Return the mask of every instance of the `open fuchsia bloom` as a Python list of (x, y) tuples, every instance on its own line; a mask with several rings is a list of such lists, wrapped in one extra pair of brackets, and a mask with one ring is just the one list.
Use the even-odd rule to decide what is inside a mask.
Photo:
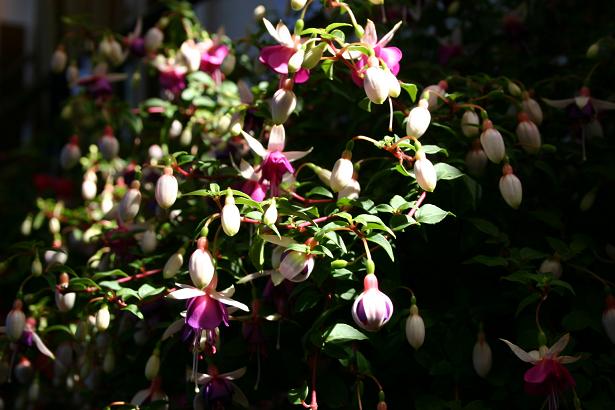
[[(378, 40), (374, 23), (370, 20), (368, 20), (364, 30), (364, 34), (361, 39), (361, 42), (373, 48), (376, 57), (384, 62), (391, 72), (395, 76), (399, 73), (400, 67), (400, 63), (402, 56), (402, 51), (396, 47), (386, 47), (393, 37), (394, 34), (401, 25), (401, 22), (397, 23), (385, 36)], [(352, 80), (359, 86), (363, 86), (363, 78), (358, 74), (362, 72), (368, 61), (368, 56), (361, 54), (359, 58), (354, 62), (357, 67), (357, 71), (352, 73)]]
[(248, 144), (252, 150), (263, 159), (257, 172), (261, 175), (259, 181), (262, 185), (263, 181), (268, 181), (271, 196), (279, 196), (279, 186), (282, 181), (285, 174), (294, 172), (291, 162), (304, 157), (311, 152), (311, 148), (307, 151), (290, 151), (284, 152), (285, 142), (285, 131), (283, 125), (274, 125), (271, 130), (267, 148), (266, 150), (259, 141), (244, 131), (241, 131)]
[[(275, 28), (268, 20), (263, 18), (263, 22), (268, 32), (280, 45), (268, 46), (261, 49), (259, 57), (259, 61), (266, 65), (278, 74), (289, 75), (289, 61), (293, 55), (299, 51), (301, 47), (301, 40), (300, 36), (292, 35), (287, 27), (280, 21)], [(294, 82), (298, 84), (306, 82), (309, 78), (309, 69), (301, 68), (294, 74)]]
[[(235, 405), (245, 408), (249, 408), (249, 403), (245, 395), (238, 386), (231, 381), (243, 376), (247, 372), (245, 367), (227, 373), (219, 374), (215, 366), (210, 365), (208, 369), (209, 374), (201, 373), (197, 373), (195, 382), (199, 385), (202, 385), (202, 396), (195, 400), (203, 400), (203, 405), (207, 408), (231, 408)], [(198, 406), (194, 408), (202, 408)]]
[(246, 180), (241, 187), (241, 191), (249, 195), (254, 201), (260, 202), (265, 199), (268, 188), (268, 183), (264, 182), (261, 182), (261, 172), (255, 171), (253, 167), (242, 158), (239, 167), (235, 166), (242, 177)]
[(228, 46), (223, 44), (219, 44), (217, 38), (213, 40), (209, 39), (199, 43), (198, 46), (201, 52), (201, 59), (200, 70), (210, 74), (215, 77), (220, 75), (220, 68), (225, 58), (226, 58), (230, 51)]
[(375, 274), (367, 274), (364, 279), (364, 291), (356, 298), (352, 307), (352, 316), (356, 324), (365, 330), (373, 332), (378, 330), (389, 321), (393, 313), (393, 305), (389, 297), (378, 289), (378, 282)]
[(526, 371), (524, 376), (525, 386), (525, 391), (529, 394), (547, 396), (550, 410), (558, 409), (558, 395), (562, 392), (570, 388), (575, 386), (575, 381), (567, 369), (562, 365), (576, 362), (581, 357), (563, 356), (559, 356), (569, 342), (570, 334), (565, 334), (554, 344), (549, 348), (543, 345), (537, 350), (527, 352), (516, 345), (506, 340), (500, 339), (506, 343), (518, 358), (525, 362), (533, 364), (533, 367)]

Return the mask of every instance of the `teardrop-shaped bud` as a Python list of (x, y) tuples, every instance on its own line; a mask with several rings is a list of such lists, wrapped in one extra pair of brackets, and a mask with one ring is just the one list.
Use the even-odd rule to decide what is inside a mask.
[(330, 181), (332, 173), (331, 171), (320, 167), (310, 163), (308, 163), (307, 166), (314, 171), (320, 180), (326, 185), (330, 187)]
[(169, 128), (169, 137), (173, 139), (179, 137), (181, 134), (183, 129), (183, 125), (182, 124), (179, 120), (175, 119), (174, 119), (171, 124)]
[(152, 144), (148, 149), (148, 156), (152, 162), (153, 163), (155, 164), (163, 158), (164, 154), (164, 153), (161, 146), (157, 144)]
[(95, 198), (97, 193), (97, 178), (96, 174), (93, 170), (89, 170), (84, 174), (84, 178), (82, 184), (81, 190), (84, 200), (89, 201)]
[(272, 120), (274, 124), (283, 124), (293, 112), (296, 107), (297, 101), (295, 93), (291, 90), (288, 90), (284, 88), (280, 88), (275, 93), (271, 101), (271, 108)]
[(399, 81), (395, 75), (389, 70), (387, 69), (385, 72), (387, 76), (387, 79), (389, 87), (389, 96), (393, 98), (397, 98), (400, 95), (401, 91), (401, 85)]
[(521, 104), (522, 106), (522, 110), (527, 113), (528, 116), (531, 121), (538, 126), (540, 126), (543, 120), (543, 113), (541, 108), (538, 102), (529, 96), (526, 91), (524, 94), (524, 98)]
[(364, 279), (364, 290), (354, 301), (351, 312), (353, 319), (358, 326), (365, 330), (372, 332), (378, 331), (381, 328), (389, 321), (393, 313), (393, 305), (389, 297), (379, 290), (377, 278), (373, 273), (368, 273)]
[(478, 335), (477, 341), (474, 346), (473, 351), (472, 359), (475, 372), (481, 377), (485, 378), (491, 369), (492, 365), (492, 353), (491, 349), (489, 345), (485, 339), (485, 334), (481, 331)]
[(385, 71), (379, 66), (378, 60), (374, 57), (370, 57), (368, 61), (368, 67), (364, 75), (364, 90), (368, 98), (375, 104), (381, 104), (388, 98), (390, 89), (388, 78)]
[(488, 163), (488, 159), (484, 151), (481, 146), (480, 141), (477, 139), (470, 150), (466, 155), (465, 160), (465, 164), (467, 168), (469, 174), (476, 177), (482, 176)]
[[(62, 312), (67, 312), (71, 310), (74, 306), (76, 299), (76, 293), (70, 292), (60, 291), (60, 289), (55, 289), (55, 300), (57, 308)], [(59, 279), (59, 287), (64, 289), (68, 288), (69, 280), (68, 274), (62, 273)]]
[(59, 219), (54, 216), (49, 219), (48, 227), (49, 225), (49, 231), (53, 236), (53, 234), (57, 234), (59, 233), (61, 229), (61, 225)]
[(291, 73), (297, 72), (301, 67), (304, 59), (305, 52), (303, 48), (299, 48), (290, 58), (288, 62), (288, 72)]
[(302, 9), (305, 5), (307, 1), (308, 0), (291, 0), (290, 3), (292, 9), (296, 11), (298, 11)]
[(145, 50), (149, 53), (156, 51), (161, 46), (164, 39), (164, 34), (158, 27), (154, 26), (147, 31), (144, 37), (144, 44)]
[(539, 272), (544, 274), (545, 273), (549, 273), (553, 275), (557, 279), (561, 278), (563, 272), (563, 268), (560, 259), (559, 255), (554, 255), (554, 256), (544, 259), (539, 268)]
[(221, 212), (221, 224), (225, 233), (229, 236), (233, 236), (237, 234), (240, 228), (241, 221), (241, 217), (240, 212), (238, 208), (235, 204), (235, 201), (232, 193), (229, 188), (225, 200), (225, 204)]
[(466, 110), (462, 116), (461, 123), (461, 128), (462, 132), (465, 136), (470, 138), (478, 136), (480, 129), (480, 123), (479, 116), (472, 110)]
[(103, 305), (98, 311), (96, 314), (96, 326), (99, 331), (104, 331), (109, 327), (111, 318), (108, 306), (107, 305)]
[(184, 248), (179, 248), (181, 249), (171, 255), (165, 264), (163, 271), (163, 278), (168, 279), (173, 278), (178, 273), (181, 268), (183, 264), (183, 258)]
[(176, 201), (178, 194), (178, 182), (174, 175), (171, 167), (165, 167), (163, 175), (159, 177), (156, 186), (155, 194), (156, 200), (160, 207), (166, 209), (170, 208)]
[(428, 100), (422, 98), (419, 102), (418, 106), (413, 108), (410, 112), (406, 120), (406, 135), (415, 137), (416, 138), (420, 138), (425, 132), (429, 126), (431, 119), (431, 115), (428, 109)]
[(109, 161), (117, 157), (119, 150), (119, 143), (117, 139), (113, 134), (113, 130), (109, 127), (107, 127), (103, 136), (99, 139), (98, 146), (102, 156), (105, 160)]
[(414, 303), (410, 309), (410, 314), (406, 321), (405, 330), (407, 339), (410, 345), (416, 350), (420, 348), (423, 345), (425, 337), (425, 327), (424, 322), (422, 318), (419, 313), (418, 307)]
[(124, 223), (132, 221), (135, 218), (139, 211), (141, 201), (140, 184), (138, 181), (133, 181), (130, 188), (125, 194), (120, 202), (118, 209), (118, 213), (120, 218)]
[(352, 156), (352, 152), (346, 150), (342, 153), (342, 157), (338, 159), (335, 163), (331, 173), (329, 185), (334, 192), (338, 192), (348, 185), (352, 183), (353, 178), (354, 168), (353, 164), (351, 160)]
[(299, 251), (291, 250), (287, 250), (282, 253), (278, 270), (287, 280), (294, 282), (302, 282), (308, 279), (314, 267), (315, 262), (313, 256)]
[(189, 272), (192, 282), (197, 288), (202, 289), (208, 286), (214, 277), (215, 271), (212, 255), (208, 250), (207, 238), (202, 237), (197, 240), (197, 249), (192, 254), (189, 260)]
[(316, 46), (312, 47), (306, 51), (303, 60), (302, 67), (310, 70), (314, 68), (320, 61), (326, 48), (327, 44), (322, 42)]
[(160, 361), (159, 352), (156, 348), (149, 358), (146, 364), (145, 369), (145, 376), (147, 380), (152, 380), (158, 375), (160, 367)]
[(272, 225), (276, 223), (278, 216), (277, 206), (276, 203), (275, 198), (272, 198), (270, 204), (265, 211), (265, 212), (263, 216), (263, 223), (266, 225)]
[(265, 16), (267, 11), (264, 5), (260, 5), (256, 6), (253, 11), (253, 16), (254, 20), (258, 23), (260, 23)]
[(489, 160), (495, 163), (500, 163), (504, 159), (506, 152), (504, 141), (500, 132), (494, 128), (492, 122), (486, 119), (483, 123), (483, 131), (480, 137), (481, 144), (486, 155)]
[(615, 297), (612, 295), (608, 295), (606, 299), (606, 308), (603, 313), (602, 320), (603, 325), (608, 336), (612, 343), (615, 343)]
[(53, 248), (45, 251), (44, 256), (45, 261), (48, 267), (55, 265), (62, 265), (66, 263), (68, 256), (65, 250), (61, 248), (60, 243), (54, 243)]
[(520, 205), (522, 201), (522, 185), (520, 180), (513, 172), (512, 167), (507, 163), (503, 168), (503, 176), (500, 178), (499, 185), (500, 192), (503, 198), (510, 207), (517, 209)]
[(59, 45), (54, 52), (51, 59), (51, 64), (50, 64), (52, 72), (58, 74), (63, 72), (67, 64), (68, 58), (64, 48), (62, 45)]
[(78, 164), (81, 156), (81, 152), (80, 148), (78, 144), (78, 140), (77, 136), (73, 136), (70, 140), (62, 149), (60, 155), (60, 163), (63, 169), (67, 170), (72, 168)]
[(338, 192), (338, 200), (344, 198), (351, 199), (353, 200), (358, 198), (361, 192), (361, 188), (358, 180), (352, 179), (350, 183), (343, 188)]
[(104, 189), (101, 195), (101, 211), (106, 215), (113, 209), (114, 205), (113, 194), (113, 185), (109, 184), (106, 184)]
[(433, 192), (436, 186), (437, 182), (437, 176), (435, 168), (431, 161), (427, 159), (423, 151), (420, 148), (415, 155), (415, 160), (413, 169), (418, 185), (424, 190), (428, 192)]
[(507, 85), (508, 91), (512, 96), (519, 97), (523, 94), (522, 93), (521, 89), (518, 85), (511, 81), (509, 81)]
[(23, 333), (25, 327), (26, 319), (25, 315), (22, 309), (22, 304), (21, 300), (17, 299), (13, 305), (13, 309), (8, 313), (6, 317), (5, 328), (6, 334), (11, 341), (15, 341), (19, 340)]
[(33, 260), (31, 264), (31, 274), (36, 277), (41, 275), (43, 271), (43, 269), (41, 261), (37, 254)]
[(150, 227), (141, 233), (139, 240), (139, 245), (141, 249), (144, 254), (148, 254), (154, 252), (157, 246), (158, 240), (156, 231)]
[(541, 144), (541, 137), (539, 129), (533, 122), (529, 120), (529, 116), (524, 112), (518, 113), (518, 120), (519, 122), (516, 128), (516, 134), (523, 149), (530, 154), (536, 154), (540, 150)]

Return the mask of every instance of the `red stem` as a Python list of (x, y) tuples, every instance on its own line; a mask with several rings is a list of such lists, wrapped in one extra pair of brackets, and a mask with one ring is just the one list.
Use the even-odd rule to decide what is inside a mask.
[(127, 277), (121, 278), (116, 280), (117, 283), (125, 283), (130, 281), (147, 277), (154, 275), (161, 272), (163, 270), (161, 269), (154, 269), (147, 271), (143, 272)]
[(330, 203), (335, 201), (332, 199), (309, 199), (302, 196), (296, 193), (291, 191), (286, 191), (290, 193), (292, 197), (303, 202), (307, 204)]
[(415, 207), (414, 207), (409, 211), (408, 216), (408, 217), (412, 218), (418, 209), (420, 207), (426, 196), (426, 191), (422, 192), (416, 203)]

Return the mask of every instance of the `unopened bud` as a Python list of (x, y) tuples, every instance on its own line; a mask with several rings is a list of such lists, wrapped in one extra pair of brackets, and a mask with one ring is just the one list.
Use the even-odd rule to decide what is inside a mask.
[(128, 222), (133, 220), (139, 212), (141, 200), (140, 185), (139, 181), (133, 181), (131, 188), (127, 191), (120, 202), (118, 209), (118, 213), (120, 218), (122, 222)]
[(305, 5), (307, 1), (308, 0), (291, 0), (290, 3), (292, 9), (296, 11), (301, 10)]
[(154, 26), (147, 31), (144, 37), (144, 44), (145, 50), (149, 53), (156, 51), (161, 46), (164, 39), (164, 34), (158, 27)]
[(233, 236), (237, 234), (240, 228), (241, 221), (241, 217), (240, 212), (238, 208), (235, 204), (235, 201), (232, 193), (229, 188), (229, 190), (227, 193), (224, 206), (221, 212), (221, 222), (224, 232), (229, 236)]
[(266, 210), (263, 216), (263, 223), (266, 225), (272, 225), (276, 223), (278, 217), (278, 213), (275, 199), (273, 197), (270, 204)]
[(480, 123), (478, 115), (473, 110), (468, 110), (464, 112), (461, 121), (461, 128), (462, 132), (465, 136), (470, 138), (478, 136), (480, 128), (479, 125)]
[(192, 254), (189, 260), (189, 273), (192, 281), (195, 286), (200, 289), (204, 288), (209, 285), (213, 278), (215, 273), (215, 270), (212, 255), (208, 250), (207, 239), (204, 237), (200, 237), (197, 242), (197, 249)]
[(112, 134), (113, 130), (108, 126), (104, 134), (100, 139), (98, 143), (98, 147), (100, 151), (102, 156), (105, 160), (109, 161), (117, 157), (119, 150), (119, 143), (116, 137)]
[(33, 260), (31, 264), (31, 272), (33, 276), (40, 276), (42, 273), (43, 269), (41, 261), (37, 254)]
[(288, 62), (288, 69), (289, 73), (293, 73), (299, 70), (301, 67), (303, 63), (305, 53), (304, 49), (301, 48), (295, 52), (290, 58)]
[(492, 366), (492, 352), (490, 347), (488, 343), (486, 342), (484, 333), (480, 332), (478, 335), (477, 341), (474, 346), (472, 358), (474, 370), (479, 376), (484, 378), (489, 372)]
[(511, 81), (509, 81), (507, 86), (508, 90), (508, 91), (512, 96), (519, 97), (522, 95), (522, 91), (520, 87), (515, 83)]
[(96, 173), (92, 170), (88, 170), (84, 175), (84, 177), (81, 188), (82, 196), (84, 200), (89, 201), (95, 198), (97, 193), (97, 178)]
[(428, 192), (433, 192), (436, 186), (437, 182), (437, 176), (435, 168), (432, 162), (428, 159), (426, 157), (422, 150), (416, 151), (415, 157), (414, 168), (413, 168), (416, 180), (419, 186), (424, 190)]
[[(57, 308), (62, 312), (67, 312), (71, 310), (74, 306), (76, 299), (76, 292), (70, 292), (64, 293), (57, 289), (55, 291), (55, 300)], [(62, 273), (60, 276), (59, 283), (60, 287), (65, 289), (68, 287), (69, 279), (68, 274)]]
[(365, 72), (364, 83), (364, 90), (368, 98), (375, 104), (381, 104), (389, 97), (390, 87), (387, 75), (383, 69), (379, 67), (379, 63), (372, 63)]
[(297, 99), (295, 93), (291, 90), (280, 88), (274, 95), (271, 101), (271, 113), (274, 124), (283, 124), (293, 112), (295, 110), (297, 103)]
[(544, 274), (548, 273), (552, 274), (555, 279), (561, 278), (563, 272), (563, 268), (559, 256), (555, 255), (544, 260), (541, 264), (539, 268), (539, 272)]
[(422, 318), (419, 314), (418, 308), (414, 303), (410, 310), (410, 316), (407, 318), (405, 328), (406, 332), (406, 336), (409, 343), (415, 350), (419, 348), (423, 345), (425, 337), (425, 327), (424, 322)]
[(158, 375), (160, 367), (159, 351), (156, 349), (149, 358), (146, 364), (145, 371), (145, 376), (148, 380), (152, 380)]
[(428, 107), (428, 100), (422, 98), (419, 102), (418, 106), (413, 108), (410, 112), (406, 120), (406, 135), (415, 137), (416, 138), (420, 138), (425, 132), (429, 125), (431, 120), (431, 116)]
[(5, 328), (6, 334), (11, 341), (17, 341), (21, 336), (23, 332), (25, 327), (26, 319), (25, 315), (22, 309), (22, 301), (18, 299), (14, 301), (13, 309), (7, 314), (6, 319)]
[(63, 46), (59, 45), (56, 49), (52, 55), (51, 62), (51, 68), (52, 72), (58, 74), (63, 72), (67, 64), (68, 58)]
[(79, 146), (77, 137), (73, 136), (70, 141), (62, 148), (60, 155), (60, 163), (62, 167), (67, 170), (72, 168), (79, 163), (79, 160), (81, 156), (81, 151)]
[(96, 326), (99, 331), (104, 331), (109, 327), (111, 318), (108, 306), (104, 304), (104, 306), (100, 308), (96, 314)]
[(264, 5), (259, 5), (253, 9), (253, 16), (256, 22), (260, 23), (263, 18), (265, 17), (266, 13), (266, 9)]
[(467, 168), (469, 174), (476, 177), (480, 176), (484, 173), (486, 166), (488, 162), (488, 159), (478, 140), (477, 140), (473, 147), (466, 155), (465, 160), (465, 164)]
[(350, 151), (344, 151), (341, 158), (336, 161), (333, 168), (331, 172), (330, 181), (329, 185), (334, 192), (339, 192), (345, 187), (350, 184), (353, 179), (354, 168), (353, 164), (351, 160), (351, 155), (352, 155)]
[(494, 128), (490, 120), (485, 120), (483, 124), (483, 131), (480, 137), (480, 141), (483, 149), (489, 160), (495, 163), (500, 163), (504, 159), (506, 152), (504, 141), (500, 132)]
[(48, 224), (49, 226), (49, 230), (51, 234), (56, 234), (60, 232), (61, 226), (59, 219), (56, 217), (51, 217)]
[(517, 209), (520, 205), (522, 201), (522, 184), (518, 177), (514, 174), (511, 166), (507, 164), (503, 167), (503, 175), (500, 179), (499, 184), (500, 193), (507, 204), (514, 209)]
[(302, 67), (310, 70), (317, 66), (321, 59), (326, 48), (326, 43), (322, 42), (316, 46), (312, 47), (306, 51), (303, 60)]
[(178, 273), (181, 268), (183, 264), (183, 255), (184, 251), (183, 248), (171, 255), (165, 264), (163, 271), (163, 276), (166, 280), (172, 278)]
[(171, 124), (169, 128), (169, 137), (173, 139), (179, 137), (182, 132), (183, 128), (182, 124), (179, 120), (175, 119), (174, 119)]
[(543, 113), (541, 108), (538, 102), (532, 98), (526, 93), (524, 93), (524, 98), (522, 102), (522, 110), (527, 113), (530, 120), (538, 126), (540, 126), (543, 120)]
[(337, 269), (344, 268), (348, 265), (348, 261), (344, 260), (339, 260), (339, 259), (331, 262), (331, 268), (333, 269)]
[(539, 129), (533, 122), (529, 120), (529, 117), (526, 113), (522, 112), (518, 115), (519, 122), (516, 128), (516, 134), (518, 137), (522, 148), (529, 154), (536, 154), (540, 150), (541, 144), (541, 137)]
[(589, 59), (594, 59), (598, 57), (600, 51), (600, 47), (598, 43), (594, 43), (587, 49), (586, 56)]

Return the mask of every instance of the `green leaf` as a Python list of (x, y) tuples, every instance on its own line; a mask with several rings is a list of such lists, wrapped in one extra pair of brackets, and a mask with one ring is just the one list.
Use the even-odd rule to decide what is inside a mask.
[(416, 220), (418, 223), (429, 224), (434, 224), (438, 223), (444, 219), (447, 215), (452, 215), (452, 213), (445, 211), (438, 207), (434, 205), (430, 204), (425, 204), (417, 210), (416, 214)]
[(148, 284), (143, 284), (137, 291), (139, 298), (144, 299), (148, 297), (156, 295), (162, 293), (167, 288), (163, 287), (165, 286), (156, 288)]
[(445, 149), (435, 145), (422, 145), (422, 150), (427, 154), (436, 154), (440, 152), (444, 152), (444, 155), (448, 156), (448, 151)]
[(489, 221), (483, 219), (477, 218), (469, 218), (468, 220), (475, 228), (484, 233), (491, 236), (496, 237), (500, 237), (500, 231), (498, 227)]
[(505, 258), (497, 256), (477, 255), (463, 263), (468, 264), (474, 263), (483, 265), (491, 267), (498, 266), (507, 266), (508, 262)]
[(407, 92), (413, 102), (417, 101), (416, 100), (416, 96), (418, 91), (417, 85), (409, 83), (405, 83), (400, 81), (400, 84), (403, 89)]
[(368, 112), (371, 112), (371, 101), (368, 97), (364, 97), (358, 104), (360, 108)]
[(399, 211), (402, 211), (406, 209), (410, 208), (410, 202), (409, 202), (404, 198), (399, 195), (396, 195), (391, 198), (390, 203), (391, 207), (392, 207)]
[(120, 310), (127, 311), (128, 311), (132, 313), (140, 319), (142, 319), (143, 321), (144, 317), (142, 313), (141, 313), (137, 305), (131, 304), (130, 304)]
[(300, 387), (291, 389), (288, 393), (288, 399), (291, 404), (300, 405), (304, 402), (308, 395), (309, 390), (308, 387), (307, 382), (303, 382), (305, 383)]
[(444, 163), (438, 163), (434, 165), (438, 181), (439, 180), (449, 180), (458, 178), (464, 175), (460, 170), (448, 164)]
[(389, 233), (393, 236), (395, 236), (393, 232), (378, 216), (369, 214), (362, 214), (354, 218), (355, 222), (364, 225), (364, 230), (373, 229), (378, 229), (383, 230)]
[(556, 287), (560, 287), (570, 291), (573, 295), (576, 295), (574, 290), (570, 284), (564, 281), (558, 279), (554, 279), (549, 283), (553, 286)]
[(326, 335), (325, 339), (325, 343), (342, 343), (350, 341), (359, 340), (366, 340), (367, 336), (355, 328), (349, 325), (342, 323), (337, 323), (324, 333)]
[(121, 298), (125, 301), (131, 298), (141, 299), (140, 298), (138, 293), (136, 290), (129, 288), (122, 288), (117, 291), (116, 290), (116, 295)]
[(100, 272), (97, 273), (92, 276), (92, 280), (97, 281), (100, 279), (108, 277), (115, 276), (128, 277), (129, 275), (119, 269), (115, 269), (110, 271)]
[(199, 196), (208, 197), (214, 195), (211, 191), (205, 189), (202, 189), (198, 190), (186, 193), (183, 193), (182, 196)]
[(304, 195), (308, 198), (317, 195), (323, 196), (327, 198), (333, 198), (333, 194), (328, 190), (325, 188), (321, 186), (317, 186), (313, 188), (308, 192)]
[(541, 297), (538, 293), (532, 293), (524, 298), (519, 304), (515, 313), (515, 316), (517, 316), (528, 306), (539, 301)]
[(390, 241), (385, 238), (382, 234), (377, 233), (368, 236), (365, 238), (369, 241), (375, 243), (381, 247), (385, 250), (392, 261), (394, 261), (394, 255), (392, 247)]
[(328, 25), (325, 29), (325, 32), (329, 32), (337, 28), (342, 27), (348, 27), (352, 26), (352, 25), (348, 23), (336, 22), (337, 23), (332, 23)]
[(104, 281), (99, 283), (100, 286), (105, 287), (112, 290), (117, 290), (115, 291), (122, 289), (121, 285), (116, 281)]

